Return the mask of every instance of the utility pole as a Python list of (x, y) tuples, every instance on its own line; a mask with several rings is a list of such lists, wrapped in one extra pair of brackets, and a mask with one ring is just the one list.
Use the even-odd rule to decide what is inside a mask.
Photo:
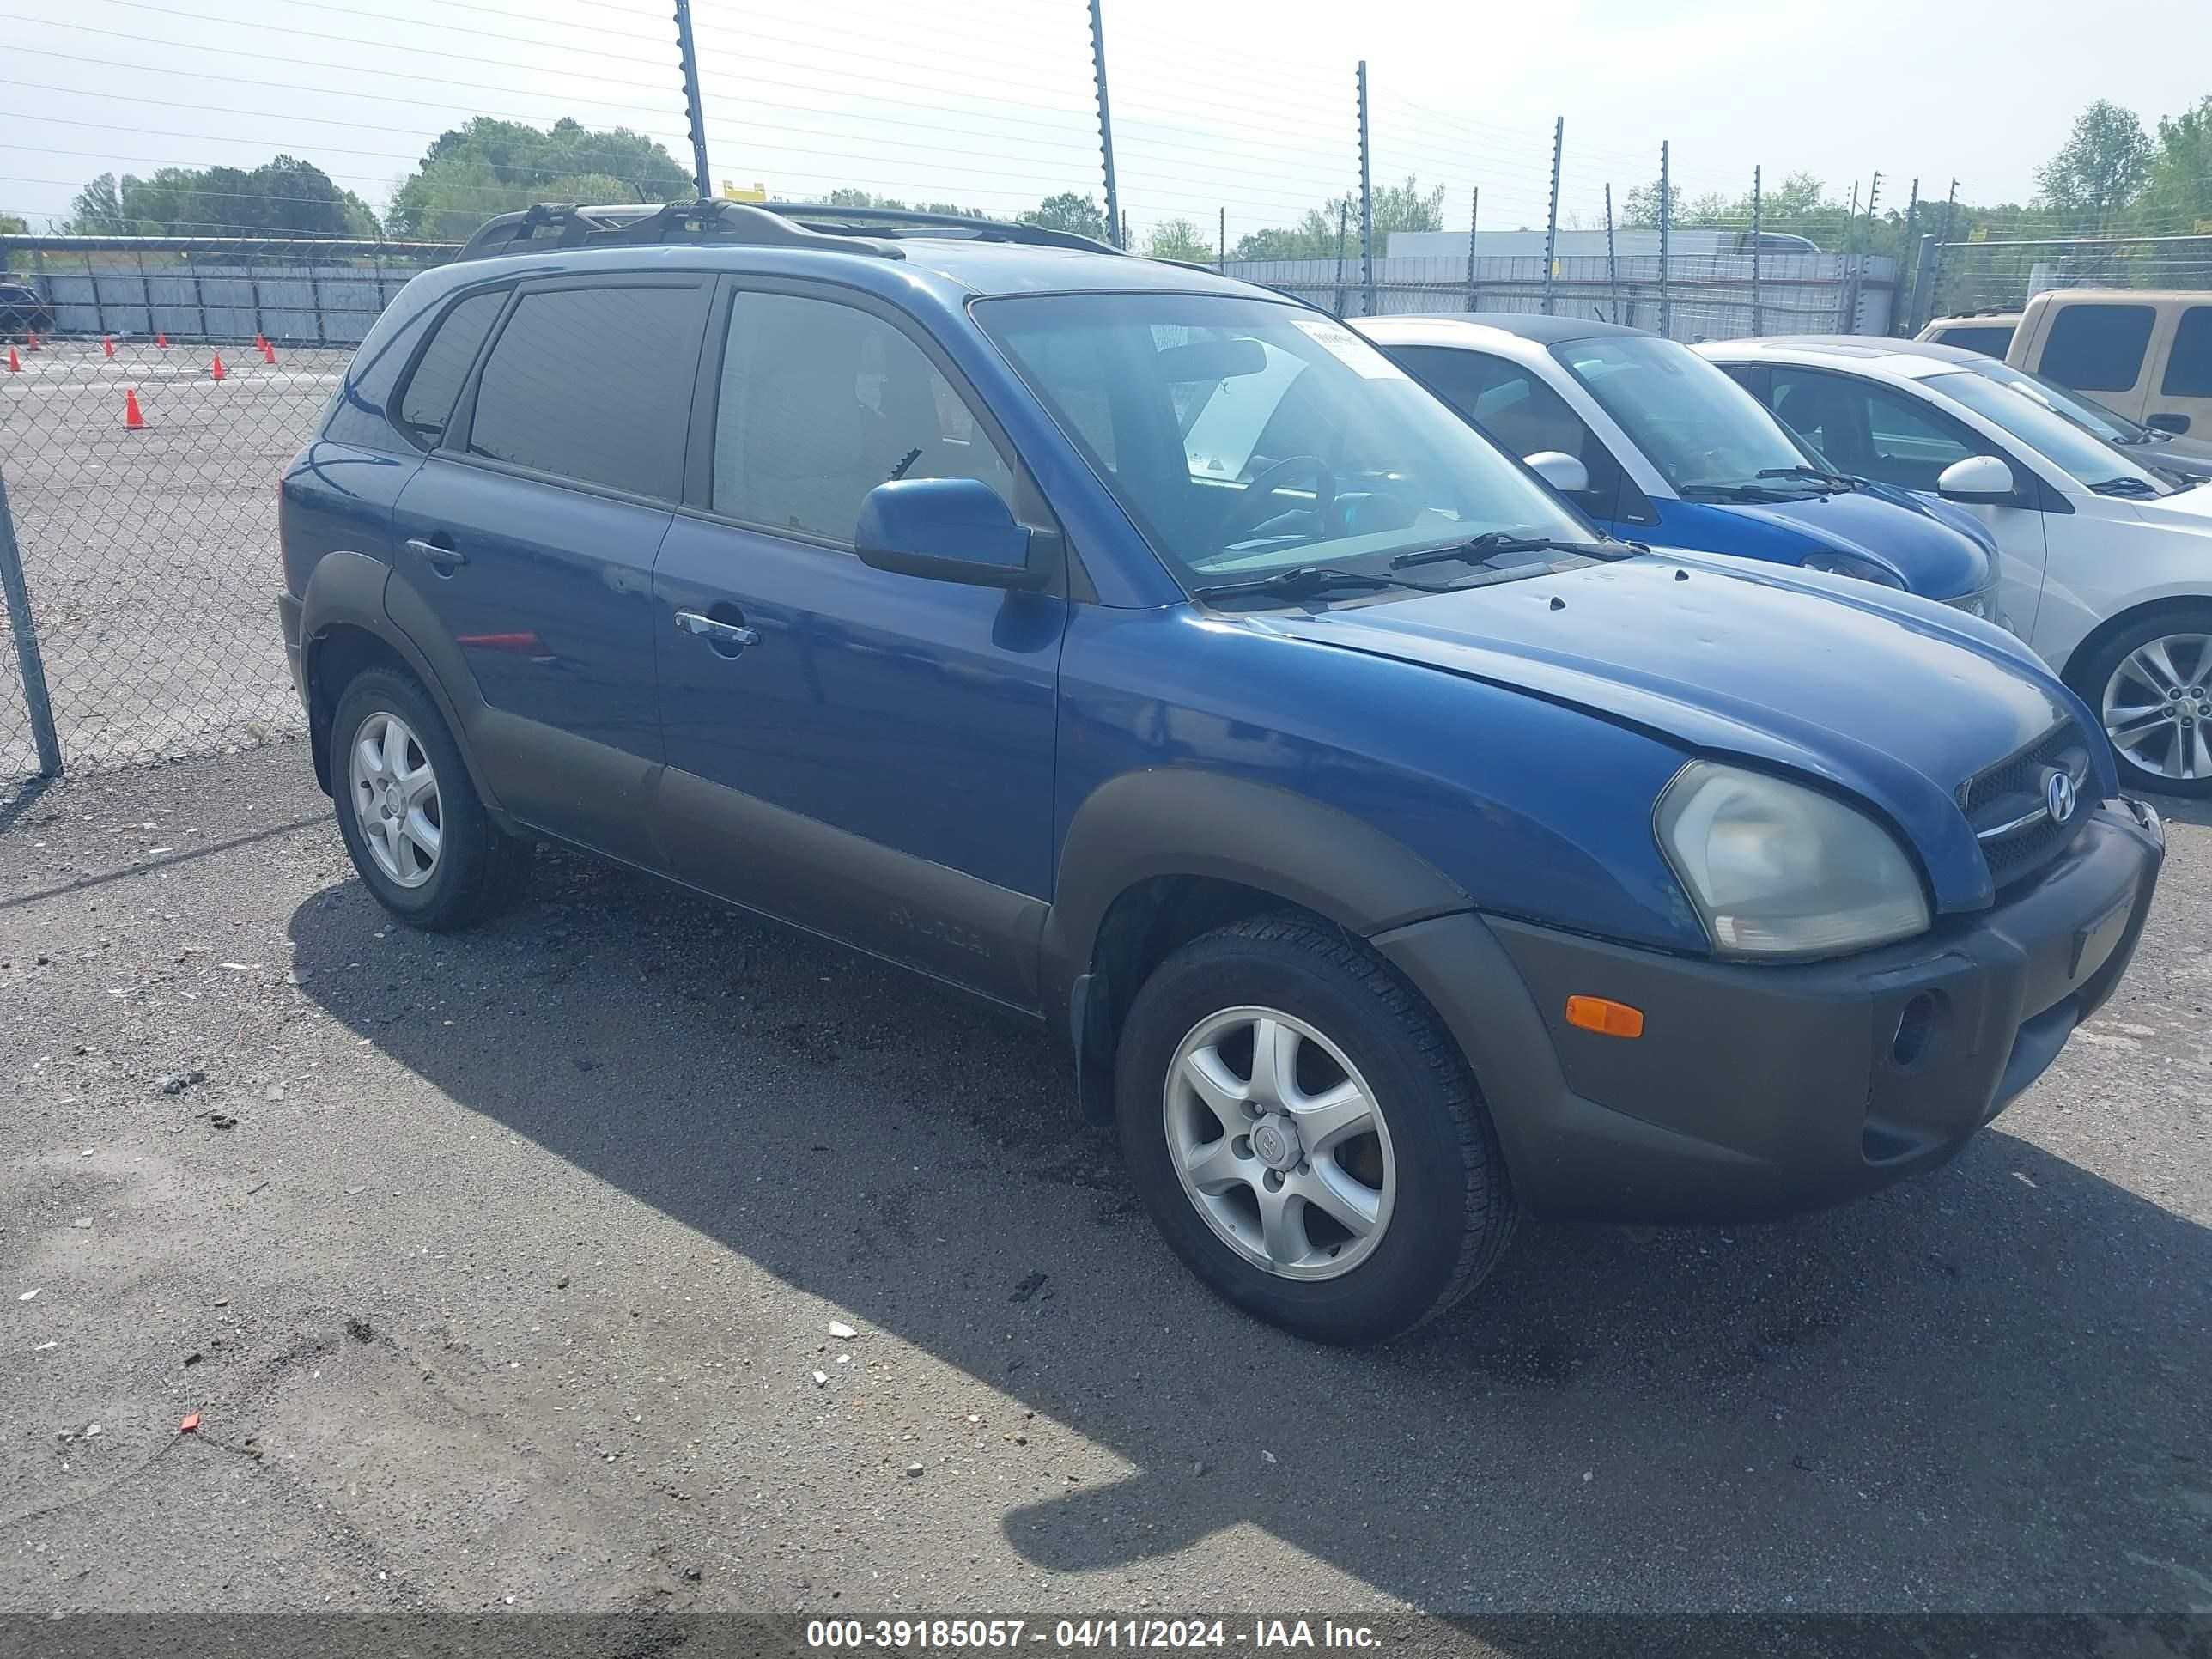
[(1127, 229), (1121, 214), (1111, 125), (1101, 0), (1089, 0), (1089, 17), (1091, 36), (1097, 118), (1103, 161), (1106, 219), (1109, 228), (1109, 238), (1119, 246), (1127, 246)]
[(1364, 316), (1376, 314), (1376, 286), (1373, 259), (1373, 228), (1368, 82), (1366, 60), (1359, 60), (1357, 69), (1358, 114), (1361, 216), (1361, 276), (1363, 293)]
[(1564, 117), (1557, 117), (1555, 122), (1540, 310), (1547, 316), (1554, 312), (1554, 284), (1557, 263), (1556, 251), (1564, 132)]
[(699, 200), (709, 199), (714, 193), (704, 131), (700, 88), (689, 0), (675, 0), (674, 14), (687, 111), (689, 131), (693, 149), (695, 183)]

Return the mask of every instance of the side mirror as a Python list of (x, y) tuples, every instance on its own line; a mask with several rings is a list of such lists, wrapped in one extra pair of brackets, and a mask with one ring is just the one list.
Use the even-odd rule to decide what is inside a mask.
[(2011, 468), (1996, 456), (1983, 455), (1966, 458), (1943, 470), (1937, 481), (1937, 494), (1945, 500), (1965, 504), (2004, 505), (2016, 500), (2017, 488)]
[(1589, 489), (1589, 477), (1587, 467), (1579, 459), (1559, 451), (1542, 451), (1524, 457), (1525, 463), (1558, 492), (1567, 495), (1581, 494)]
[(2146, 416), (2145, 424), (2159, 430), (2176, 434), (2187, 434), (2191, 428), (2191, 418), (2188, 415), (2172, 412), (2157, 412)]
[(854, 532), (855, 549), (862, 562), (872, 568), (935, 580), (998, 588), (1024, 589), (1042, 586), (1047, 575), (1029, 567), (1031, 532), (1018, 524), (1006, 503), (988, 484), (966, 478), (896, 480), (877, 486), (864, 498)]

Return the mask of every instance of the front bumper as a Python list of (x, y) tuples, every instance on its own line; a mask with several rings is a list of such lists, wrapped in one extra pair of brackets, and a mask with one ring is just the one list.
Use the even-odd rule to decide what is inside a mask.
[[(1685, 959), (1473, 913), (1431, 919), (1374, 940), (1430, 997), (1461, 1041), (1494, 1120), (1517, 1193), (1534, 1214), (1617, 1220), (1717, 1220), (1785, 1213), (1834, 1204), (1942, 1162), (2044, 1072), (2072, 1031), (2108, 997), (2132, 957), (2163, 861), (2163, 828), (2148, 807), (2126, 802), (2099, 807), (2067, 849), (2019, 891), (1978, 915), (1947, 919), (1919, 939), (1832, 962), (1764, 965)], [(1608, 997), (1644, 1011), (1644, 1036), (1627, 1041), (1567, 1026), (1563, 1010), (1570, 994)]]

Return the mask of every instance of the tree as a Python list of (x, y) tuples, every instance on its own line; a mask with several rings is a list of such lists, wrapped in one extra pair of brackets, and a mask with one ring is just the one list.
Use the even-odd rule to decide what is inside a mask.
[(2212, 219), (2212, 95), (2177, 116), (2159, 120), (2156, 151), (2150, 165), (2142, 204), (2150, 231), (2189, 234), (2199, 220)]
[(1148, 258), (1210, 264), (1214, 256), (1214, 249), (1208, 245), (1196, 224), (1185, 218), (1170, 218), (1154, 226), (1147, 237), (1145, 252)]
[(28, 234), (27, 222), (17, 216), (8, 214), (0, 214), (0, 235), (17, 235)]
[(1664, 204), (1668, 223), (1673, 224), (1682, 204), (1679, 187), (1663, 186), (1656, 178), (1648, 184), (1632, 187), (1623, 196), (1619, 221), (1622, 228), (1656, 228), (1661, 224)]
[(1021, 216), (1020, 223), (1086, 236), (1101, 241), (1108, 240), (1108, 229), (1103, 213), (1089, 194), (1078, 195), (1071, 191), (1048, 197), (1036, 208)]
[(2101, 228), (2142, 191), (2152, 171), (2154, 151), (2136, 115), (2107, 100), (2099, 100), (2088, 106), (2076, 120), (2067, 143), (2038, 173), (2041, 205), (2074, 219), (2085, 229)]
[(657, 140), (623, 128), (596, 132), (568, 117), (542, 131), (522, 123), (478, 118), (442, 134), (429, 146), (417, 168), (394, 191), (386, 225), (394, 235), (438, 240), (463, 240), (489, 216), (540, 202), (659, 202), (691, 199), (695, 190), (690, 176)]
[(363, 237), (376, 233), (375, 217), (358, 197), (339, 188), (313, 164), (281, 155), (253, 169), (164, 167), (147, 178), (106, 173), (92, 179), (74, 200), (68, 228), (76, 234), (205, 235), (244, 233)]
[[(1294, 227), (1251, 232), (1240, 238), (1233, 255), (1239, 259), (1334, 258), (1341, 245), (1347, 256), (1357, 257), (1360, 228), (1360, 204), (1357, 193), (1346, 193), (1307, 210)], [(1375, 245), (1378, 256), (1387, 249), (1387, 236), (1396, 231), (1432, 231), (1443, 228), (1443, 185), (1424, 191), (1411, 173), (1400, 186), (1385, 185), (1373, 191), (1371, 205)]]

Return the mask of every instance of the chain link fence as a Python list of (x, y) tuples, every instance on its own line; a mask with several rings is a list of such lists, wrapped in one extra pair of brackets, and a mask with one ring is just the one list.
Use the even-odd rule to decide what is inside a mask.
[(0, 526), (0, 564), (17, 562), (3, 587), (15, 672), (0, 672), (0, 776), (152, 759), (256, 741), (301, 724), (272, 606), (279, 583), (276, 483), (338, 386), (353, 344), (413, 272), (450, 256), (450, 247), (239, 243), (198, 246), (78, 246), (52, 252), (40, 288), (59, 334), (17, 328), (0, 380), (0, 472), (13, 538)]

